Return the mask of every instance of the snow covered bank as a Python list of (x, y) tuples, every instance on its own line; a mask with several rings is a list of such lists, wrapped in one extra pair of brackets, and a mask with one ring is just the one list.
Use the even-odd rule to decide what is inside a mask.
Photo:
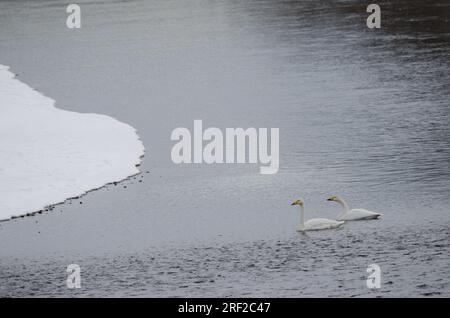
[(108, 183), (119, 181), (139, 172), (138, 166), (144, 153), (144, 147), (134, 128), (105, 115), (76, 113), (55, 108), (55, 101), (43, 95), (16, 79), (6, 66), (0, 65), (0, 221), (40, 210), (49, 205), (60, 203), (69, 198), (79, 196), (90, 190), (101, 187)]

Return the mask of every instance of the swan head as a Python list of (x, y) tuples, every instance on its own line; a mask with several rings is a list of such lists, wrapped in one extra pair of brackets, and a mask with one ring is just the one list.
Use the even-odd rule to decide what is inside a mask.
[(334, 195), (330, 197), (326, 200), (329, 201), (338, 202), (340, 201), (339, 197), (338, 197)]
[(298, 205), (302, 206), (303, 205), (303, 201), (302, 199), (298, 199), (294, 201), (290, 204), (293, 205), (291, 206)]

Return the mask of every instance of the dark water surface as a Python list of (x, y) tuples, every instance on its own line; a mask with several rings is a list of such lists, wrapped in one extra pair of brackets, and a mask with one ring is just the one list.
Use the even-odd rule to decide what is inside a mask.
[[(425, 5), (420, 1), (378, 2), (382, 9), (382, 29), (367, 30), (365, 6), (356, 1), (319, 2), (315, 1), (188, 1), (173, 1), (78, 1), (82, 9), (82, 29), (67, 30), (65, 6), (57, 1), (0, 1), (0, 63), (11, 66), (19, 79), (56, 100), (60, 109), (107, 114), (136, 127), (148, 151), (142, 166), (143, 174), (115, 186), (111, 185), (38, 216), (0, 223), (0, 296), (315, 296), (450, 296), (449, 228), (450, 224), (450, 4), (446, 1), (433, 1)], [(174, 165), (170, 158), (172, 130), (177, 127), (193, 128), (193, 119), (202, 119), (205, 127), (280, 127), (280, 172), (275, 175), (259, 175), (259, 165)], [(340, 194), (352, 205), (385, 213), (380, 221), (347, 223), (342, 229), (302, 235), (295, 232), (299, 213), (288, 204), (300, 194), (306, 201), (306, 217), (335, 217), (340, 209), (324, 200), (330, 194)], [(75, 291), (65, 288), (65, 268), (72, 262), (81, 265), (83, 289)], [(382, 289), (373, 292), (365, 286), (367, 265), (375, 263), (382, 267)]]

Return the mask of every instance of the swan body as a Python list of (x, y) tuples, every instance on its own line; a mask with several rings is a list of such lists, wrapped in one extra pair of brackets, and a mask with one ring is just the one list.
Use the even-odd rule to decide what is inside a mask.
[(344, 220), (348, 221), (357, 220), (366, 220), (375, 219), (379, 218), (382, 214), (363, 209), (352, 209), (348, 211), (349, 212), (339, 214), (336, 220)]
[(383, 215), (380, 213), (374, 212), (364, 209), (350, 209), (347, 203), (341, 198), (337, 196), (333, 196), (331, 197), (326, 200), (339, 203), (343, 208), (342, 212), (338, 215), (337, 220), (347, 221), (364, 220), (377, 219)]
[(305, 222), (304, 219), (304, 205), (303, 200), (300, 199), (295, 201), (290, 205), (300, 205), (300, 223), (298, 227), (298, 231), (304, 232), (305, 231), (312, 231), (319, 230), (334, 229), (339, 227), (346, 222), (342, 221), (338, 221), (324, 218), (319, 218), (311, 219)]
[(323, 218), (316, 218), (308, 220), (304, 223), (304, 227), (299, 226), (297, 231), (306, 231), (321, 230), (338, 228), (340, 226), (346, 222), (342, 221), (337, 221), (329, 219)]

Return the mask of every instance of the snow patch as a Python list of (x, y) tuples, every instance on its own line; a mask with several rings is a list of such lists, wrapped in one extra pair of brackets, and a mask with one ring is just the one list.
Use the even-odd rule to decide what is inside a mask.
[(7, 66), (0, 65), (0, 220), (5, 220), (17, 216), (42, 210), (47, 206), (63, 202), (68, 198), (77, 197), (91, 190), (99, 188), (109, 183), (120, 181), (138, 173), (138, 166), (144, 153), (144, 147), (134, 128), (108, 116), (96, 114), (83, 114), (59, 109), (55, 107), (55, 101), (43, 95), (15, 78)]

